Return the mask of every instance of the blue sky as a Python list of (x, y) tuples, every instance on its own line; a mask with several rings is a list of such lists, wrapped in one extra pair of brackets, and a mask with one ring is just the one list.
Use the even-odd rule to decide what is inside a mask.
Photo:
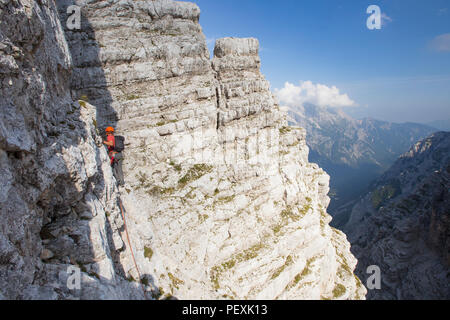
[[(239, 37), (257, 37), (260, 43), (260, 54), (262, 61), (262, 71), (271, 84), (273, 90), (283, 88), (286, 82), (296, 85), (306, 81), (331, 87), (336, 86), (341, 94), (347, 94), (355, 106), (345, 108), (349, 113), (358, 117), (367, 116), (395, 122), (426, 122), (441, 119), (450, 119), (450, 0), (415, 1), (411, 0), (362, 1), (334, 0), (194, 0), (202, 10), (200, 22), (212, 52), (215, 39), (228, 36)], [(366, 12), (369, 5), (379, 5), (384, 16), (381, 30), (369, 30), (365, 25), (369, 16)]]

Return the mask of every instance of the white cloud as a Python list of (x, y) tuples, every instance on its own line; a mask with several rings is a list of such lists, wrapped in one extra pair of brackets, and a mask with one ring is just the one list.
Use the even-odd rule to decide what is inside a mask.
[(383, 12), (382, 14), (381, 12), (381, 25), (384, 26), (393, 21), (393, 19), (387, 15), (387, 14)]
[(280, 89), (275, 89), (275, 92), (281, 104), (291, 107), (301, 106), (305, 103), (310, 103), (318, 106), (341, 107), (356, 106), (355, 102), (349, 98), (347, 94), (341, 94), (338, 88), (334, 86), (330, 87), (322, 84), (314, 84), (310, 81), (303, 81), (297, 86), (288, 82), (285, 83), (284, 88)]
[(431, 49), (432, 49), (439, 52), (450, 52), (450, 33), (446, 33), (435, 37), (431, 42), (430, 45)]

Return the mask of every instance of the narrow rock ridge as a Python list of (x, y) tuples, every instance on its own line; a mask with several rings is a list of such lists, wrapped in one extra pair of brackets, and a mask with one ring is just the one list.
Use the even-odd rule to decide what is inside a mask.
[[(33, 246), (24, 251), (13, 246), (15, 242), (3, 237), (13, 233), (14, 219), (13, 212), (22, 204), (12, 201), (11, 197), (28, 193), (37, 182), (24, 183), (13, 169), (0, 171), (17, 189), (1, 186), (2, 216), (2, 240), (18, 259), (32, 259), (26, 270), (27, 279), (19, 279), (14, 282), (32, 285), (26, 298), (43, 297), (42, 288), (47, 293), (44, 298), (143, 298), (136, 281), (140, 280), (154, 298), (168, 295), (183, 299), (363, 299), (367, 291), (353, 272), (356, 263), (344, 234), (328, 226), (331, 218), (326, 212), (328, 204), (329, 176), (315, 164), (309, 163), (304, 128), (287, 127), (286, 114), (280, 110), (260, 70), (257, 39), (226, 38), (217, 40), (214, 58), (210, 61), (206, 41), (199, 24), (200, 9), (192, 3), (168, 1), (57, 1), (61, 24), (66, 26), (68, 5), (82, 5), (82, 30), (65, 30), (65, 37), (59, 36), (44, 51), (47, 56), (55, 49), (66, 48), (59, 56), (68, 61), (53, 74), (40, 76), (45, 83), (36, 93), (50, 98), (53, 81), (60, 85), (66, 107), (62, 108), (56, 97), (41, 107), (54, 123), (59, 135), (44, 142), (53, 147), (44, 154), (54, 157), (69, 169), (58, 171), (57, 160), (45, 161), (32, 167), (52, 177), (52, 181), (22, 212), (27, 226), (37, 229), (20, 233), (22, 238), (33, 235)], [(98, 133), (107, 125), (113, 125), (127, 140), (124, 166), (126, 185), (120, 196), (126, 209), (128, 226), (142, 278), (138, 279), (129, 251), (122, 238), (123, 224), (117, 205), (119, 194), (110, 171), (105, 150), (100, 147)], [(83, 277), (80, 291), (66, 289), (67, 265), (79, 264)], [(21, 0), (23, 12), (29, 4), (35, 12), (45, 9), (51, 17), (57, 16), (51, 0), (45, 4)], [(92, 248), (83, 256), (70, 257), (70, 240)], [(1, 289), (2, 295), (8, 298), (21, 297), (11, 284), (8, 290)], [(23, 116), (23, 101), (15, 101), (12, 108), (17, 118)], [(46, 190), (60, 202), (48, 205), (41, 201)], [(48, 216), (50, 212), (68, 212), (44, 222), (35, 216)], [(2, 141), (13, 141), (12, 135), (1, 132), (2, 151), (9, 152)], [(0, 274), (0, 281), (5, 285), (15, 272)], [(2, 7), (2, 22), (15, 17)], [(47, 18), (40, 19), (46, 27), (60, 23)], [(74, 195), (68, 194), (72, 184), (80, 191)], [(69, 212), (72, 207), (79, 213), (76, 220)], [(80, 120), (73, 130), (69, 119)], [(2, 52), (2, 69), (4, 59), (15, 59)], [(26, 134), (35, 132), (35, 127), (26, 127)], [(58, 31), (42, 33), (44, 39)], [(13, 208), (8, 212), (2, 204), (7, 203)], [(34, 63), (45, 71), (47, 65)], [(30, 59), (40, 57), (30, 51)], [(33, 111), (28, 114), (33, 118), (39, 112)], [(66, 120), (67, 129), (59, 129)], [(36, 150), (47, 150), (39, 144)], [(16, 155), (6, 153), (8, 160)], [(39, 159), (33, 152), (30, 159)]]

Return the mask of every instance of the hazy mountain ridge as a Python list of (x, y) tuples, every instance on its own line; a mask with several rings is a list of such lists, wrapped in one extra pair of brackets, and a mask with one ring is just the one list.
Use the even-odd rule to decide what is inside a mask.
[(317, 163), (331, 175), (332, 202), (329, 209), (333, 215), (338, 207), (355, 199), (365, 191), (371, 181), (377, 177), (393, 163), (399, 155), (406, 151), (417, 141), (436, 131), (437, 129), (420, 124), (410, 123), (394, 123), (367, 118), (360, 120), (353, 119), (340, 109), (320, 107), (309, 104), (295, 108), (290, 108), (289, 114), (291, 123), (304, 127), (307, 132), (307, 139), (310, 150), (310, 161)]
[(450, 119), (446, 119), (448, 120), (438, 120), (427, 123), (428, 126), (434, 127), (442, 131), (450, 131)]
[(450, 269), (450, 132), (438, 132), (417, 143), (397, 160), (394, 165), (375, 182), (371, 191), (353, 207), (350, 218), (344, 229), (352, 245), (352, 252), (358, 257), (357, 274), (364, 274), (367, 267), (374, 264), (380, 266), (382, 273), (382, 290), (370, 290), (368, 297), (375, 299), (450, 299), (450, 288), (448, 278)]

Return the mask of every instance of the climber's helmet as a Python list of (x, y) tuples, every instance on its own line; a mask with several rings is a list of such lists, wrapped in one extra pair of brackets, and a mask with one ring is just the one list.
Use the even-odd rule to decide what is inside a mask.
[(114, 128), (112, 127), (107, 127), (105, 130), (105, 131), (107, 134), (109, 133), (113, 134), (111, 133), (114, 133)]

